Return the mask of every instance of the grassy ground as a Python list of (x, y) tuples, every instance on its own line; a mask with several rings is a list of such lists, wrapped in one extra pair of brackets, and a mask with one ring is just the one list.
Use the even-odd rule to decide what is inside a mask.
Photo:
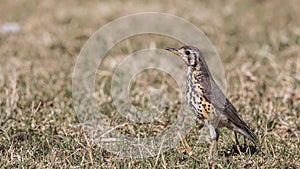
[[(61, 1), (15, 1), (2, 0), (0, 10), (0, 24), (13, 21), (20, 23), (21, 31), (13, 34), (0, 34), (0, 168), (84, 168), (192, 168), (207, 167), (208, 142), (199, 142), (198, 135), (206, 131), (201, 124), (196, 125), (187, 135), (187, 140), (194, 152), (194, 159), (186, 154), (183, 147), (179, 146), (156, 157), (140, 160), (125, 159), (120, 160), (99, 145), (90, 142), (76, 117), (72, 103), (72, 73), (79, 51), (89, 37), (103, 25), (119, 17), (138, 12), (154, 11), (171, 13), (187, 19), (203, 30), (215, 46), (221, 58), (225, 69), (227, 82), (227, 95), (259, 138), (258, 151), (251, 155), (247, 152), (240, 155), (231, 155), (226, 153), (234, 144), (232, 135), (226, 130), (222, 130), (219, 149), (219, 160), (215, 167), (224, 168), (244, 167), (249, 168), (300, 168), (300, 55), (300, 10), (300, 0), (248, 1), (171, 1), (162, 3), (150, 1), (129, 1), (125, 4), (121, 1), (107, 1), (103, 2), (71, 0)], [(177, 107), (171, 107), (162, 119), (163, 123), (144, 126), (136, 124), (127, 125), (120, 130), (133, 135), (138, 135), (143, 132), (149, 135), (154, 135), (172, 122), (171, 118), (176, 114)], [(98, 95), (99, 106), (112, 120), (111, 124), (116, 126), (123, 122), (118, 118), (112, 105), (108, 104), (110, 95), (106, 92)], [(162, 77), (148, 82), (154, 85), (163, 84), (170, 88), (170, 93), (176, 94), (176, 90), (171, 88), (173, 83), (168, 76), (155, 72), (150, 72), (148, 77)], [(147, 85), (147, 76), (140, 76), (131, 92), (133, 103), (139, 106), (139, 90)], [(145, 38), (136, 37), (140, 46), (130, 50), (148, 47), (150, 42), (155, 42), (158, 48), (164, 48), (157, 37), (150, 36)], [(107, 74), (97, 76), (98, 86), (109, 84), (111, 76)], [(120, 48), (124, 55), (130, 53), (129, 40), (120, 44)], [(169, 106), (177, 102), (176, 98), (169, 100)]]

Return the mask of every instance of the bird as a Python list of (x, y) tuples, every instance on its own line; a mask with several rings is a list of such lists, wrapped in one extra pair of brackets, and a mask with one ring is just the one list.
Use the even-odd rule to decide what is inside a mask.
[(214, 80), (205, 61), (204, 57), (200, 50), (196, 47), (192, 46), (183, 46), (179, 48), (166, 48), (166, 50), (180, 57), (184, 61), (188, 68), (187, 72), (186, 93), (186, 98), (189, 106), (198, 120), (203, 120), (205, 125), (209, 130), (210, 136), (212, 141), (211, 142), (210, 150), (208, 159), (212, 161), (217, 161), (217, 146), (220, 133), (219, 132), (219, 128), (225, 127), (230, 130), (234, 131), (236, 141), (238, 145), (238, 142), (236, 133), (240, 134), (252, 141), (256, 146), (257, 142), (257, 136), (254, 134), (241, 117), (238, 111), (228, 99)]

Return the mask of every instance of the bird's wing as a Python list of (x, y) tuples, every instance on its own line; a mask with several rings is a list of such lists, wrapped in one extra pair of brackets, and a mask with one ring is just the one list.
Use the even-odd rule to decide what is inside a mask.
[(215, 82), (211, 77), (207, 76), (206, 79), (201, 79), (202, 83), (204, 91), (203, 90), (203, 95), (205, 99), (209, 102), (220, 112), (227, 117), (233, 128), (233, 130), (238, 132), (250, 139), (252, 142), (256, 144), (256, 136), (250, 129), (242, 119), (239, 114), (237, 110), (235, 108), (227, 98)]

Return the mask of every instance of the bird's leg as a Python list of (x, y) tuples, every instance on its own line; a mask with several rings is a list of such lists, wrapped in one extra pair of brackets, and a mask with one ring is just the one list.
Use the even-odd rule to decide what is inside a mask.
[(246, 145), (246, 137), (244, 135), (244, 148)]
[(234, 133), (236, 144), (237, 145), (239, 145), (239, 142), (237, 137), (237, 133), (235, 131)]
[(212, 140), (211, 147), (210, 146), (209, 160), (216, 161), (217, 159), (216, 153), (217, 151), (217, 141), (216, 140)]
[(237, 149), (239, 153), (240, 154), (241, 154), (240, 145), (237, 137), (237, 133), (235, 132), (234, 132), (236, 144)]
[(217, 143), (219, 136), (219, 131), (216, 129), (214, 129), (211, 146), (210, 149), (209, 160), (214, 161), (218, 160), (217, 159), (217, 145), (218, 147)]

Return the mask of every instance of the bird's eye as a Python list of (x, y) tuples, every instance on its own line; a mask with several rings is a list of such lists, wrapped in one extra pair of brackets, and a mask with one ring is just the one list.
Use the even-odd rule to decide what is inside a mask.
[(190, 55), (190, 51), (186, 50), (188, 51), (185, 51), (186, 56), (187, 55)]

